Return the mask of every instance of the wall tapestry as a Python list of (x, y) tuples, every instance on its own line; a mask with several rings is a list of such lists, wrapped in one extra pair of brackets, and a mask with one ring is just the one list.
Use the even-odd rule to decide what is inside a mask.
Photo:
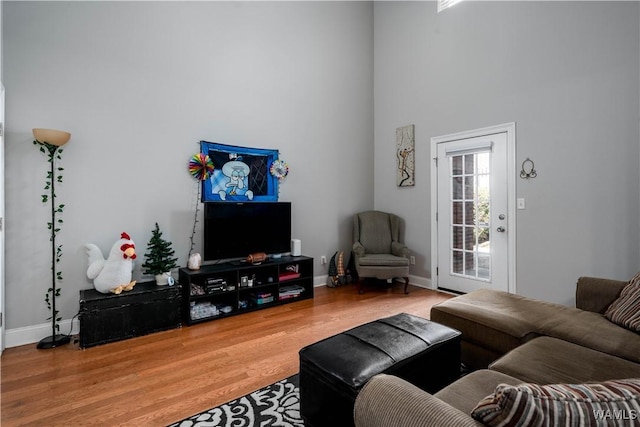
[(415, 184), (414, 176), (415, 170), (415, 162), (414, 164), (415, 154), (414, 125), (407, 125), (407, 126), (396, 128), (396, 145), (397, 149), (396, 153), (397, 161), (397, 186), (403, 187), (406, 186), (414, 186)]
[(209, 157), (213, 161), (214, 169), (209, 178), (203, 181), (202, 202), (215, 201), (278, 201), (278, 184), (279, 180), (271, 171), (271, 166), (278, 158), (278, 150), (249, 148), (201, 141), (201, 152)]

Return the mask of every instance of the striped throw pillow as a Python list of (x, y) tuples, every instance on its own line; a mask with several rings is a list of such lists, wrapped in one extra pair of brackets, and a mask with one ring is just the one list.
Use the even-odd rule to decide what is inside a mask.
[(612, 322), (627, 329), (640, 333), (640, 272), (622, 289), (620, 296), (605, 310), (604, 316)]
[(533, 427), (588, 426), (636, 426), (640, 424), (640, 379), (627, 379), (585, 384), (562, 384), (548, 385), (522, 384), (515, 386), (500, 384), (492, 395), (485, 397), (471, 412), (472, 417), (488, 426), (510, 427), (514, 426)]

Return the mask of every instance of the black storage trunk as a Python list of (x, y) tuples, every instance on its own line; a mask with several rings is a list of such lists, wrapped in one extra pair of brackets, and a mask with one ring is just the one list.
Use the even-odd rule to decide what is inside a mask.
[(84, 348), (148, 334), (154, 332), (181, 327), (181, 289), (179, 285), (169, 286), (158, 286), (153, 282), (137, 283), (133, 290), (116, 295), (99, 293), (94, 289), (80, 290), (80, 310), (79, 314), (80, 324), (80, 347)]

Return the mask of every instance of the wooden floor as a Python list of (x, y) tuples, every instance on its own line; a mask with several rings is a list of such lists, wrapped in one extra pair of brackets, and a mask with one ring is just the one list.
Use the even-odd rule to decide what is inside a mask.
[(320, 287), (315, 289), (315, 298), (290, 304), (128, 340), (81, 350), (74, 344), (50, 350), (37, 350), (35, 344), (5, 350), (1, 359), (1, 427), (29, 425), (34, 426), (164, 426), (228, 401), (298, 372), (298, 351), (302, 347), (368, 321), (402, 312), (428, 317), (431, 305), (449, 298), (446, 294), (411, 286), (409, 295), (403, 294), (401, 285), (386, 289), (370, 289), (360, 296), (354, 286), (335, 288)]

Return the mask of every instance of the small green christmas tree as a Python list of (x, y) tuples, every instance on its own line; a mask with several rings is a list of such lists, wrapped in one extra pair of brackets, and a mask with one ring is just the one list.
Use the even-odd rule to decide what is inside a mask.
[(155, 275), (165, 273), (179, 266), (176, 264), (177, 258), (172, 258), (175, 252), (172, 248), (172, 243), (163, 239), (157, 222), (155, 228), (152, 232), (152, 236), (148, 244), (147, 252), (145, 254), (146, 260), (142, 266), (144, 274), (151, 274)]

